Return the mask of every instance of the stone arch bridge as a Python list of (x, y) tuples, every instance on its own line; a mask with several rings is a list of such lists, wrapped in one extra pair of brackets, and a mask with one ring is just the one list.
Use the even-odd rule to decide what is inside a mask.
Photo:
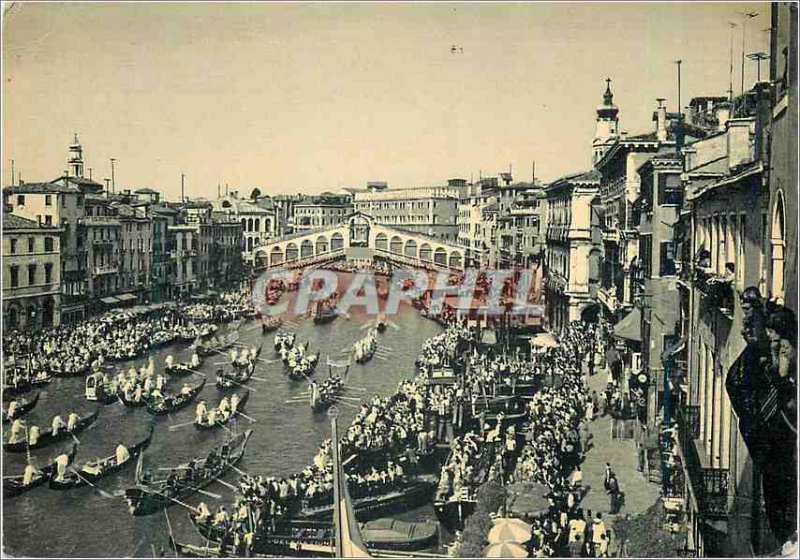
[(455, 272), (465, 270), (465, 249), (457, 245), (439, 240), (419, 233), (401, 230), (374, 223), (370, 216), (360, 213), (352, 214), (344, 223), (324, 228), (302, 232), (269, 240), (255, 249), (257, 269), (302, 267), (327, 261), (342, 259), (357, 263), (371, 262), (376, 258), (381, 258), (397, 264), (432, 270), (450, 271)]

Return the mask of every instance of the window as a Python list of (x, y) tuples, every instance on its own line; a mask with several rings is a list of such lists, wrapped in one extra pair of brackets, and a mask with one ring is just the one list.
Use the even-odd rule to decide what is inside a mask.
[(52, 216), (48, 215), (46, 215), (45, 218), (45, 225), (50, 226), (52, 226)]
[(61, 206), (64, 207), (66, 206), (66, 195), (62, 195), (60, 196), (61, 202)]
[(10, 254), (15, 254), (17, 250), (17, 239), (10, 239)]
[(46, 195), (45, 196), (45, 206), (52, 206), (52, 195), (48, 194)]
[(23, 195), (18, 195), (17, 198), (17, 205), (23, 207), (25, 206), (25, 196)]
[(680, 206), (682, 203), (682, 193), (680, 179), (680, 175), (671, 173), (667, 174), (659, 173), (658, 187), (659, 191), (659, 205), (675, 205)]
[(18, 287), (19, 283), (19, 267), (13, 264), (10, 268), (10, 279), (11, 287), (14, 288)]
[(35, 285), (36, 281), (36, 271), (37, 265), (33, 264), (29, 264), (31, 265), (28, 265), (28, 286)]
[(28, 240), (28, 250), (29, 254), (34, 252), (35, 244), (35, 238), (33, 237), (29, 237)]
[(49, 284), (50, 283), (52, 282), (52, 263), (47, 263), (44, 265), (45, 275), (45, 283)]
[(665, 241), (660, 243), (660, 266), (659, 268), (661, 276), (672, 276), (676, 274), (675, 264), (674, 243), (673, 241)]
[(52, 252), (54, 249), (54, 241), (52, 237), (45, 237), (44, 243), (45, 251), (48, 252)]

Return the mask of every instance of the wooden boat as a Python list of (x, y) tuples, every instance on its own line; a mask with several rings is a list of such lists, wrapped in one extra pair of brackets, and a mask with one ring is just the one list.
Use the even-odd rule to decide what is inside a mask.
[(296, 340), (296, 337), (295, 333), (284, 332), (276, 334), (274, 338), (274, 347), (276, 355), (280, 355), (280, 351), (285, 349), (286, 350), (293, 348)]
[(320, 351), (308, 358), (301, 358), (300, 362), (288, 362), (286, 365), (288, 376), (293, 380), (301, 380), (310, 377), (314, 372), (319, 361)]
[(142, 407), (146, 405), (147, 401), (146, 397), (143, 394), (141, 399), (137, 401), (133, 399), (127, 399), (123, 391), (119, 390), (117, 395), (119, 399), (125, 407), (132, 408), (138, 408)]
[(323, 302), (318, 302), (315, 307), (313, 322), (316, 324), (326, 324), (332, 322), (337, 318), (338, 314), (335, 308), (335, 301), (331, 303)]
[(84, 367), (72, 370), (64, 370), (61, 364), (56, 365), (55, 367), (51, 367), (51, 373), (56, 377), (82, 377), (89, 373), (91, 366), (88, 362)]
[(49, 483), (50, 489), (65, 490), (83, 486), (89, 483), (93, 484), (100, 479), (122, 470), (128, 465), (134, 462), (136, 458), (150, 443), (153, 433), (153, 424), (151, 424), (148, 436), (139, 442), (128, 448), (130, 457), (122, 463), (117, 463), (115, 453), (101, 460), (88, 462), (79, 468), (67, 473), (62, 480), (56, 480), (55, 473), (52, 474)]
[(10, 417), (7, 413), (8, 409), (3, 411), (2, 422), (5, 423), (9, 423), (18, 418), (22, 417), (33, 409), (38, 402), (40, 394), (37, 392), (33, 397), (18, 403), (14, 412)]
[(447, 500), (435, 501), (433, 505), (440, 523), (451, 532), (460, 531), (464, 529), (464, 524), (467, 518), (475, 512), (477, 505), (477, 500), (473, 499), (461, 499), (451, 501)]
[(374, 333), (371, 328), (367, 335), (355, 343), (354, 344), (354, 358), (357, 363), (365, 363), (372, 359), (377, 349), (377, 341)]
[[(276, 522), (275, 529), (259, 533), (254, 540), (254, 551), (256, 555), (267, 554), (275, 556), (319, 556), (332, 557), (334, 553), (335, 528), (332, 522), (324, 521), (285, 520)], [(434, 545), (438, 539), (438, 525), (434, 523), (407, 522), (390, 518), (383, 518), (359, 524), (360, 532), (365, 545), (373, 550), (417, 551)], [(190, 513), (190, 518), (198, 533), (210, 543), (217, 545), (215, 553), (219, 554), (219, 544), (222, 538), (222, 531), (214, 527), (207, 521), (200, 522)], [(228, 553), (235, 557), (233, 549), (226, 549)], [(206, 550), (198, 547), (198, 553)]]
[(326, 378), (319, 387), (309, 388), (310, 406), (315, 413), (326, 409), (335, 402), (344, 389), (345, 385), (344, 379), (338, 375)]
[[(24, 475), (3, 477), (3, 497), (7, 498), (19, 495), (43, 484), (49, 480), (56, 471), (55, 460), (38, 471), (34, 479), (28, 485), (23, 485)], [(77, 444), (73, 444), (72, 450), (69, 454), (69, 465), (73, 462), (77, 449)]]
[(262, 334), (266, 334), (274, 331), (278, 329), (282, 324), (282, 318), (279, 316), (272, 316), (268, 318), (262, 319)]
[(201, 367), (204, 361), (198, 354), (199, 362), (196, 366), (193, 366), (191, 360), (183, 362), (176, 362), (169, 365), (165, 365), (164, 369), (168, 374), (180, 376), (184, 376), (192, 373)]
[[(173, 504), (176, 499), (180, 501), (212, 483), (222, 476), (242, 458), (252, 430), (247, 431), (216, 447), (212, 452), (217, 459), (215, 463), (207, 468), (208, 457), (195, 463), (194, 468), (187, 463), (175, 467), (165, 479), (158, 481), (148, 481), (137, 471), (136, 487), (125, 490), (125, 498), (128, 504), (130, 513), (135, 516), (149, 515)], [(221, 459), (227, 453), (227, 460)], [(175, 475), (179, 475), (171, 480)]]
[(227, 372), (222, 368), (219, 368), (216, 372), (216, 377), (215, 384), (219, 390), (224, 390), (243, 385), (251, 378), (255, 370), (255, 361), (243, 369), (234, 368)]
[(106, 405), (117, 401), (118, 398), (116, 392), (108, 389), (105, 385), (103, 374), (96, 372), (86, 378), (85, 385), (85, 396), (87, 400)]
[(39, 438), (36, 443), (29, 445), (26, 440), (12, 443), (4, 442), (3, 447), (4, 451), (12, 453), (22, 453), (31, 450), (43, 448), (53, 443), (65, 440), (82, 431), (95, 421), (99, 413), (99, 408), (90, 414), (80, 417), (76, 423), (72, 431), (68, 431), (65, 426), (54, 436), (51, 427), (41, 429)]
[(29, 379), (31, 385), (35, 387), (40, 387), (49, 384), (53, 378), (53, 374), (43, 372), (43, 373)]
[[(410, 480), (408, 484), (383, 494), (358, 498), (353, 500), (353, 506), (356, 517), (360, 520), (366, 520), (389, 514), (405, 511), (430, 502), (438, 483), (428, 477), (417, 477)], [(332, 519), (333, 513), (333, 495), (329, 503), (314, 505), (302, 504), (295, 516), (299, 519)]]
[(151, 397), (147, 399), (146, 404), (147, 410), (150, 414), (159, 415), (163, 415), (175, 412), (184, 408), (189, 405), (202, 390), (206, 383), (205, 379), (186, 393), (181, 393), (164, 397), (163, 401), (156, 403)]
[[(216, 420), (213, 425), (205, 424), (199, 424), (195, 418), (195, 428), (202, 430), (212, 430), (225, 425), (230, 422), (235, 415), (235, 413), (231, 413), (225, 420), (218, 413), (216, 416)], [(245, 390), (239, 393), (240, 399), (237, 405), (236, 412), (243, 412), (250, 395), (250, 390)]]
[(205, 342), (198, 338), (192, 346), (200, 357), (205, 356), (215, 353), (219, 353), (225, 350), (234, 344), (239, 341), (239, 334), (237, 330), (232, 330), (218, 339)]

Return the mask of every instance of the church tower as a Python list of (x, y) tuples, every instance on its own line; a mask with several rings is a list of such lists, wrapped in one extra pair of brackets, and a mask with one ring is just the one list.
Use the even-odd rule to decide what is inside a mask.
[(618, 107), (613, 104), (613, 94), (610, 88), (611, 78), (606, 78), (607, 88), (603, 95), (603, 104), (597, 107), (596, 113), (597, 115), (596, 131), (593, 143), (593, 150), (592, 163), (595, 164), (601, 159), (608, 148), (619, 135)]
[(78, 178), (83, 178), (84, 176), (83, 170), (82, 147), (78, 139), (77, 134), (75, 134), (73, 143), (69, 146), (69, 157), (68, 164), (69, 162), (70, 176)]

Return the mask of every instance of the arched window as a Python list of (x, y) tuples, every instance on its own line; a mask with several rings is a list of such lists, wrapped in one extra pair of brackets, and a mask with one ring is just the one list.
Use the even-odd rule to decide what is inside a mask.
[(397, 236), (392, 236), (390, 243), (390, 253), (401, 254), (402, 252), (402, 248), (403, 246), (401, 238)]
[(447, 265), (447, 255), (446, 251), (442, 248), (437, 248), (434, 254), (434, 262), (441, 265)]
[(449, 266), (453, 268), (462, 268), (462, 258), (461, 254), (457, 251), (450, 252), (449, 261)]
[(244, 217), (243, 219), (242, 217), (241, 222), (242, 231), (246, 231), (247, 225), (247, 221)]
[(16, 329), (18, 326), (18, 312), (16, 306), (10, 306), (8, 309), (7, 325), (9, 329)]
[(388, 239), (385, 233), (378, 233), (375, 238), (375, 246), (377, 250), (381, 250), (386, 251), (388, 244)]
[(252, 218), (248, 218), (247, 223), (247, 230), (248, 232), (252, 232), (253, 230), (253, 222)]
[(270, 263), (272, 266), (282, 264), (283, 262), (283, 253), (280, 247), (276, 246), (271, 249), (270, 255)]
[(771, 297), (784, 298), (785, 285), (784, 280), (785, 248), (785, 214), (784, 201), (782, 192), (778, 191), (777, 201), (772, 215), (771, 236), (771, 257), (770, 274), (771, 282), (770, 287)]
[(331, 251), (335, 251), (343, 248), (344, 242), (342, 234), (337, 232), (331, 236), (331, 244), (330, 242)]
[(248, 237), (247, 240), (247, 251), (250, 252), (252, 251), (253, 247), (253, 239), (252, 237)]
[(286, 250), (285, 257), (287, 262), (290, 262), (298, 259), (298, 249), (296, 244), (292, 242), (286, 246)]
[(328, 250), (328, 240), (323, 236), (319, 236), (316, 241), (316, 253), (319, 254), (326, 253)]
[(309, 240), (305, 240), (301, 242), (300, 252), (301, 258), (307, 258), (313, 256), (313, 243)]
[(259, 232), (260, 232), (260, 220), (259, 218), (255, 218), (254, 221), (254, 231)]
[(432, 250), (430, 245), (424, 242), (420, 247), (420, 259), (424, 261), (428, 261), (428, 262), (432, 260)]
[(405, 244), (405, 249), (404, 254), (408, 257), (417, 257), (417, 245), (416, 241), (412, 240), (407, 240)]

